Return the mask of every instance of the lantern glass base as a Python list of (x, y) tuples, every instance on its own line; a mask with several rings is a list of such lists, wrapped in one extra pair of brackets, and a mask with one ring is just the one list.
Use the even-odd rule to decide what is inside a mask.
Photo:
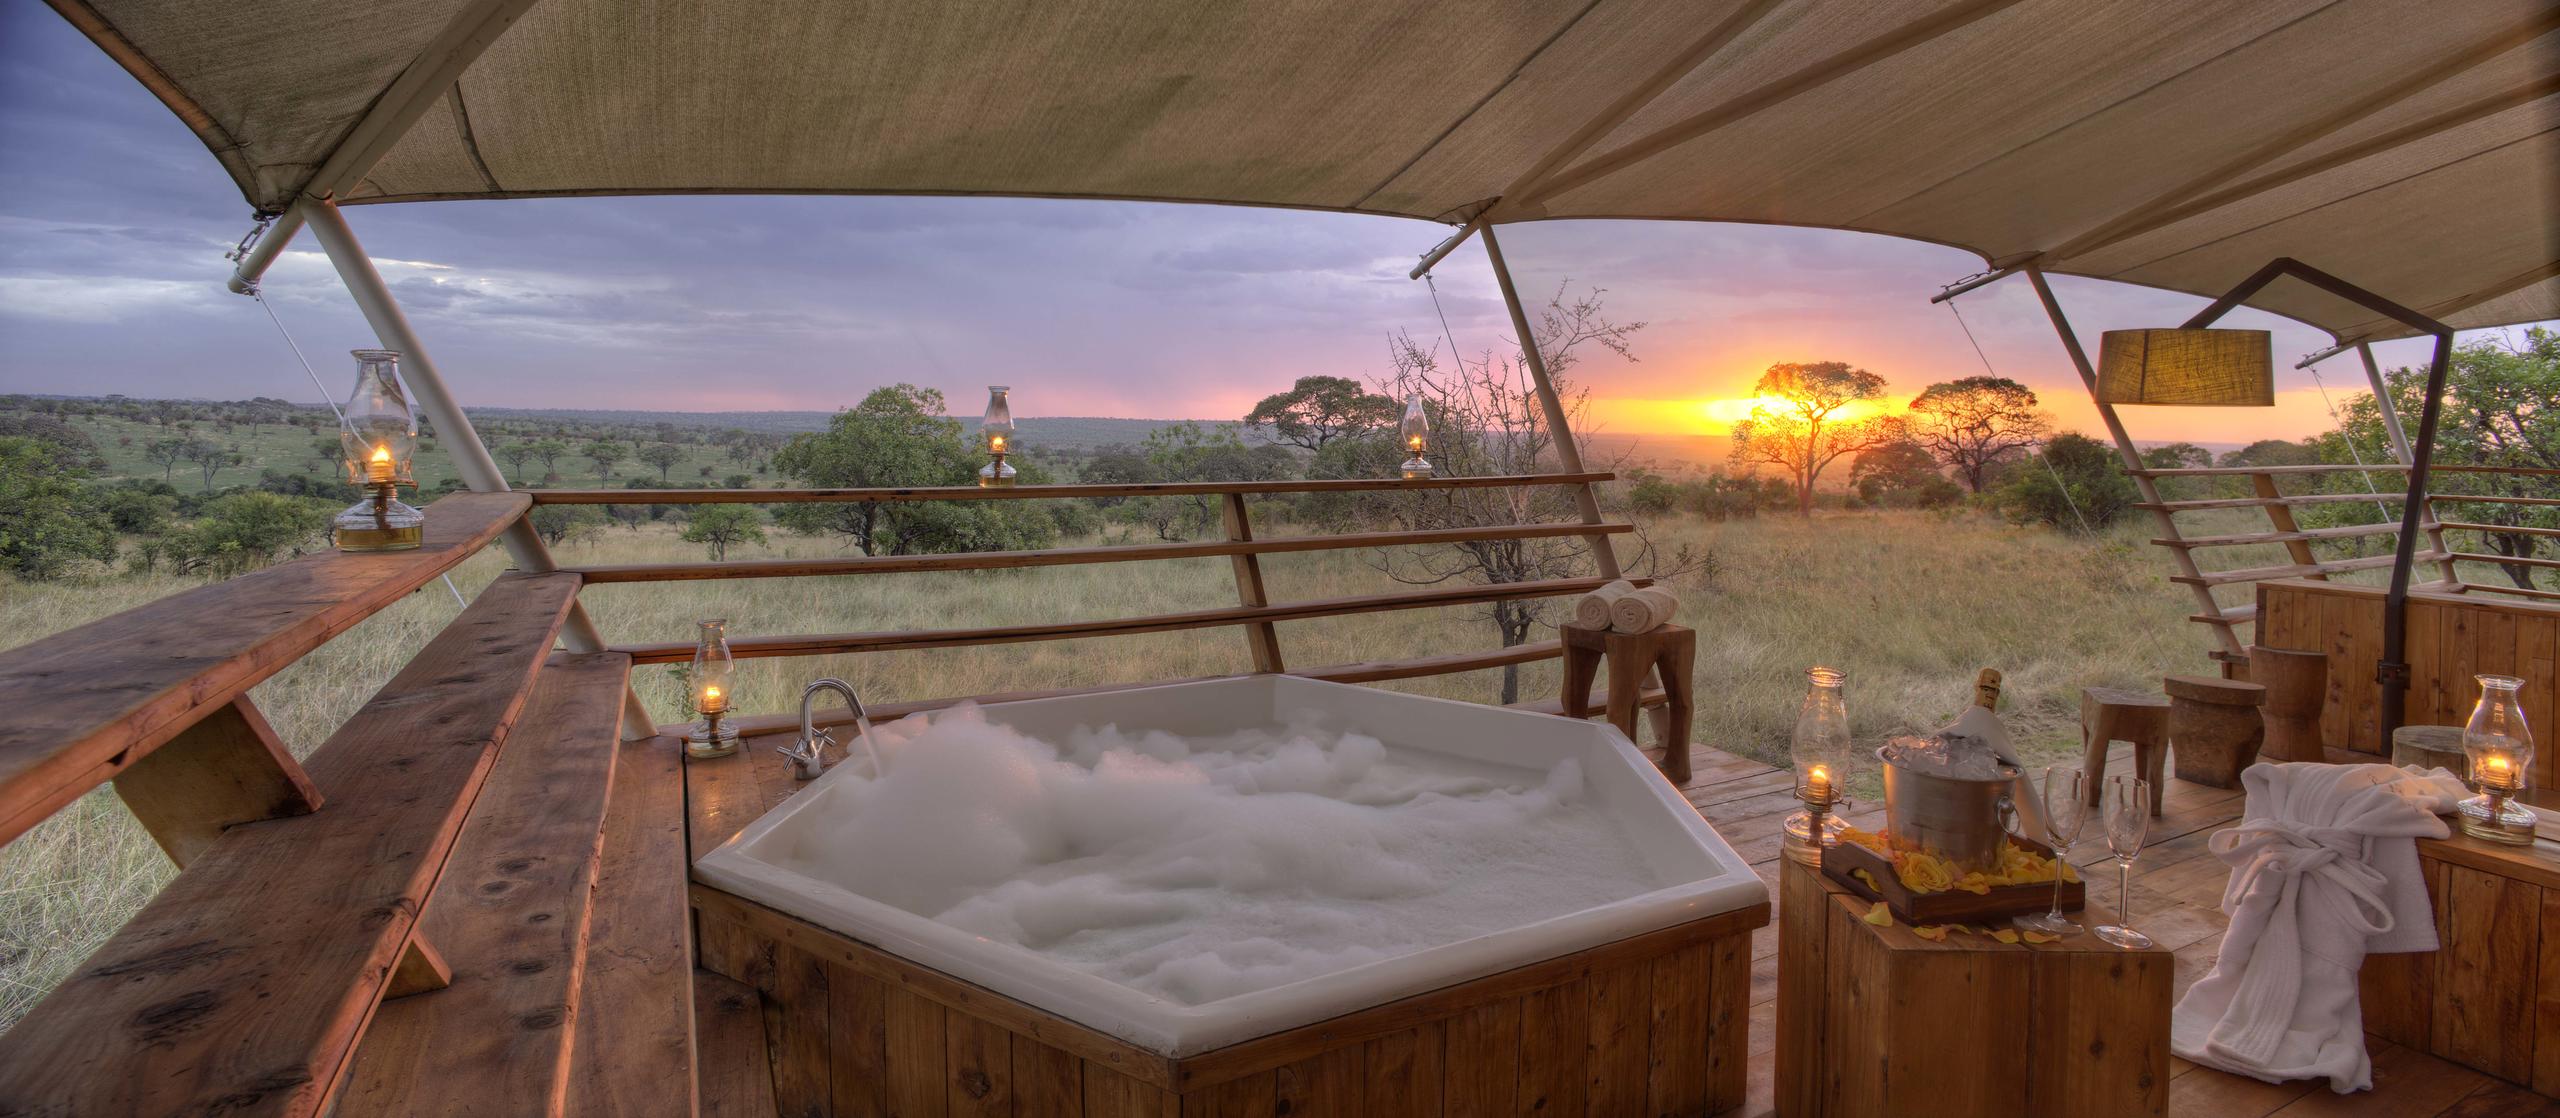
[(1403, 480), (1426, 480), (1435, 476), (1435, 469), (1427, 459), (1417, 456), (1401, 464), (1400, 473)]
[(368, 498), (339, 513), (332, 522), (335, 547), (343, 552), (381, 552), (417, 549), (422, 546), (424, 517), (421, 511), (395, 499), (380, 501)]
[(2508, 797), (2494, 797), (2484, 794), (2459, 803), (2457, 810), (2464, 833), (2484, 840), (2516, 845), (2531, 845), (2535, 839), (2536, 815), (2531, 810)]
[[(1785, 834), (1793, 842), (1813, 845), (1812, 817), (1810, 811), (1800, 810), (1786, 817), (1782, 825)], [(1836, 846), (1840, 840), (1840, 835), (1847, 825), (1839, 815), (1826, 812), (1822, 819), (1819, 846)]]
[(739, 733), (735, 726), (724, 721), (715, 728), (704, 723), (696, 723), (686, 734), (685, 752), (688, 757), (696, 759), (709, 759), (728, 756), (737, 753), (739, 748)]
[(981, 468), (977, 476), (977, 484), (981, 487), (1009, 487), (1016, 484), (1017, 471), (1002, 459), (998, 458)]

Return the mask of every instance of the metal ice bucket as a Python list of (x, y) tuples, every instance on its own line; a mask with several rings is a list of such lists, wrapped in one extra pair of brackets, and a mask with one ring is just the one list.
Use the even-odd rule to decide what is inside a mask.
[(2011, 809), (2010, 792), (2019, 770), (2003, 764), (1998, 777), (1984, 779), (1961, 779), (1923, 772), (1893, 759), (1889, 747), (1876, 751), (1883, 770), (1888, 830), (1898, 847), (1923, 849), (1943, 856), (1962, 870), (1992, 871), (2008, 831), (2007, 814)]

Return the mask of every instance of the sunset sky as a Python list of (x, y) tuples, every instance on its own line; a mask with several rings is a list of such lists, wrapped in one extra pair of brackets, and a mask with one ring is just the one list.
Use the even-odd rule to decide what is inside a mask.
[[(737, 197), (464, 202), (350, 208), (349, 215), (460, 397), (470, 404), (688, 410), (834, 409), (887, 382), (942, 387), (960, 411), (974, 411), (988, 382), (1013, 384), (1017, 414), (1232, 418), (1301, 374), (1381, 375), (1392, 330), (1447, 346), (1428, 288), (1403, 274), (1446, 230), (1407, 220), (1240, 208), (1032, 200)], [(0, 2), (0, 391), (313, 400), (317, 395), (255, 303), (224, 291), (225, 252), (249, 226), (248, 208), (201, 144), (134, 81), (40, 4)], [(1505, 227), (1501, 234), (1525, 293), (1602, 286), (1613, 317), (1646, 321), (1632, 366), (1603, 354), (1584, 364), (1601, 426), (1618, 433), (1719, 434), (1747, 408), (1751, 382), (1773, 361), (1843, 360), (1885, 375), (1899, 397), (1984, 368), (1948, 310), (1926, 298), (1979, 263), (1959, 250), (1862, 234), (1732, 225), (1571, 221)], [(2327, 341), (2310, 328), (2246, 311), (2225, 321), (2277, 330), (2279, 407), (2126, 412), (2137, 438), (2231, 442), (2306, 435), (2329, 425), (2320, 393), (2290, 362)], [(1968, 295), (1962, 307), (1995, 370), (2035, 387), (2064, 426), (2096, 431), (2096, 418), (2023, 279)], [(352, 369), (343, 351), (374, 342), (324, 260), (306, 239), (269, 274), (269, 299), (336, 389)], [(1507, 343), (1510, 331), (1481, 250), (1470, 244), (1437, 269), (1446, 336), (1469, 355)], [(2086, 340), (2109, 328), (2175, 324), (2203, 300), (2064, 277), (2056, 285)], [(2320, 367), (2340, 404), (2364, 379), (2351, 354)], [(2422, 359), (2416, 342), (2383, 347), (2388, 363)]]

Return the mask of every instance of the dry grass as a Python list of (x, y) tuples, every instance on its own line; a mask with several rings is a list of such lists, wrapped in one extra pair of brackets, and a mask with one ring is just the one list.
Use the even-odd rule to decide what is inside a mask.
[[(1851, 709), (1862, 739), (1940, 723), (1967, 702), (1974, 670), (1991, 665), (2007, 674), (2010, 725), (2041, 752), (2076, 749), (2077, 690), (2084, 685), (2143, 685), (2166, 673), (2208, 671), (2206, 632), (2182, 619), (2192, 606), (2137, 523), (2095, 542), (1961, 515), (1881, 513), (1714, 523), (1672, 517), (1655, 525), (1656, 540), (1712, 552), (1714, 574), (1681, 580), (1685, 622), (1701, 630), (1696, 733), (1709, 745), (1766, 758), (1783, 757), (1806, 666), (1825, 663), (1849, 673)], [(695, 618), (727, 615), (740, 635), (960, 627), (1221, 607), (1235, 603), (1226, 559), (1034, 570), (595, 587), (585, 598), (610, 640), (684, 640)], [(165, 860), (103, 788), (0, 851), (0, 1022), (10, 1022), (151, 896), (170, 874)], [(995, 647), (741, 663), (738, 695), (748, 711), (794, 710), (801, 683), (840, 674), (876, 701), (1228, 673), (1250, 666), (1241, 634), (1230, 629)], [(459, 610), (441, 585), (431, 585), (260, 685), (253, 694), (297, 753), (312, 750)], [(1466, 607), (1283, 624), (1282, 643), (1290, 665), (1307, 666), (1486, 647), (1492, 626)], [(0, 632), (24, 642), (184, 588), (192, 581), (163, 577), (0, 587)], [(1275, 601), (1393, 589), (1360, 552), (1268, 556), (1265, 571)], [(559, 549), (563, 564), (700, 559), (702, 552), (659, 525), (636, 532), (613, 528)], [(1498, 671), (1389, 684), (1400, 689), (1479, 701), (1498, 695)], [(676, 689), (666, 668), (646, 668), (637, 682), (663, 722), (676, 718)], [(750, 558), (829, 554), (833, 544), (778, 535)], [(470, 595), (505, 566), (494, 550), (464, 565), (455, 580)], [(1523, 669), (1523, 696), (1552, 694), (1553, 664)]]

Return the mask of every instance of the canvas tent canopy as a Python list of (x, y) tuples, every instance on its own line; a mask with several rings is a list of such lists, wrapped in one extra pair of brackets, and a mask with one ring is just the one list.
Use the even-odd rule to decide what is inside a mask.
[[(1268, 205), (1453, 221), (1621, 218), (1766, 222), (1880, 232), (1967, 248), (1986, 260), (2210, 295), (2276, 256), (2306, 260), (2461, 328), (2560, 317), (2560, 5), (2546, 0), (1782, 0), (796, 0), (751, 4), (698, 0), (280, 0), (252, 5), (133, 0), (51, 0), (193, 126), (259, 210), (282, 211), (303, 194), (347, 203), (610, 194), (801, 192), (1089, 197)], [(2303, 284), (2275, 284), (2249, 301), (2355, 341), (2402, 336), (2409, 328)]]

